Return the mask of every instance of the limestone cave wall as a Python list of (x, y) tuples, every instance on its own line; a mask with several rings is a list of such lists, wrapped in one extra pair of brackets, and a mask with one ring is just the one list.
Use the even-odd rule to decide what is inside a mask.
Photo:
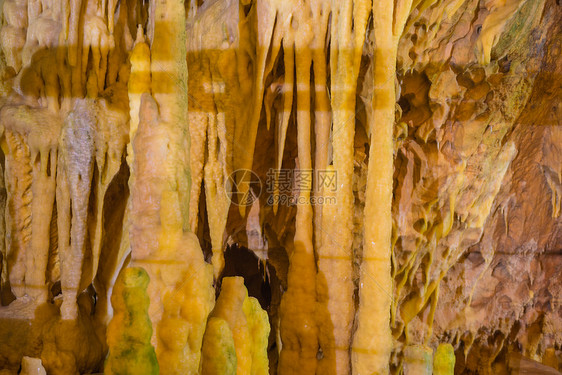
[(0, 36), (0, 374), (344, 374), (556, 374), (561, 367), (562, 347), (562, 6), (554, 0), (2, 0)]

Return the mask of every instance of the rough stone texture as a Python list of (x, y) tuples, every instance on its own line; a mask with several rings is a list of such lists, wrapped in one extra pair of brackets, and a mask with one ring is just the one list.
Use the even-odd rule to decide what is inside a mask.
[[(457, 374), (509, 374), (512, 356), (521, 356), (556, 367), (562, 356), (562, 255), (562, 7), (557, 0), (417, 0), (398, 45), (394, 176), (392, 273), (394, 285), (390, 325), (394, 339), (391, 371), (403, 372), (405, 347), (437, 348), (440, 343), (451, 343), (455, 349)], [(107, 301), (119, 270), (129, 263), (129, 168), (124, 157), (132, 158), (131, 138), (127, 140), (128, 114), (136, 86), (127, 86), (130, 77), (151, 76), (142, 63), (132, 75), (130, 58), (137, 24), (145, 25), (148, 42), (157, 28), (149, 18), (153, 4), (140, 1), (108, 1), (101, 17), (96, 11), (99, 2), (86, 0), (80, 11), (87, 21), (81, 30), (76, 16), (65, 21), (51, 1), (4, 0), (0, 57), (0, 139), (1, 145), (0, 240), (0, 370), (16, 372), (24, 355), (41, 359), (49, 375), (102, 370), (106, 325), (112, 313)], [(276, 28), (265, 73), (255, 71), (259, 53), (256, 43), (266, 34), (251, 1), (187, 1), (189, 101), (192, 182), (189, 224), (197, 236), (207, 262), (214, 258), (215, 273), (221, 272), (221, 253), (228, 244), (222, 276), (244, 275), (247, 290), (268, 309), (272, 330), (269, 342), (270, 370), (276, 373), (279, 347), (279, 304), (287, 286), (290, 258), (294, 248), (296, 206), (283, 204), (274, 212), (266, 186), (281, 146), (283, 169), (298, 168), (297, 104), (291, 103), (283, 120), (285, 98), (299, 95), (297, 87), (287, 86), (285, 52), (281, 44), (299, 37), (298, 24), (285, 35)], [(357, 82), (353, 174), (353, 283), (358, 290), (364, 227), (372, 224), (363, 220), (369, 162), (369, 133), (372, 120), (373, 79), (372, 52), (377, 42), (369, 25)], [(261, 196), (242, 215), (238, 206), (228, 204), (220, 190), (247, 151), (244, 125), (252, 121), (259, 123), (252, 169), (262, 181)], [(89, 148), (60, 142), (56, 122), (69, 132), (74, 123), (68, 118), (84, 119), (83, 137)], [(51, 219), (32, 214), (39, 195), (55, 182), (47, 169), (57, 171), (55, 205), (45, 208)], [(50, 236), (42, 254), (33, 253), (33, 223)], [(77, 265), (61, 265), (70, 242), (79, 240)], [(61, 320), (59, 309), (65, 295), (74, 303), (69, 310), (79, 317), (73, 321)], [(78, 160), (77, 155), (87, 156), (86, 176), (66, 176)], [(80, 199), (69, 198), (68, 180), (81, 183)], [(48, 296), (40, 303), (27, 297), (36, 286)], [(64, 288), (69, 274), (78, 286), (73, 295)], [(289, 125), (283, 146), (278, 132), (283, 121)], [(72, 215), (82, 233), (68, 234)], [(37, 274), (45, 285), (30, 285)], [(44, 269), (32, 270), (36, 257)], [(51, 184), (37, 185), (47, 176)], [(62, 30), (64, 44), (55, 37)], [(80, 216), (72, 214), (80, 202)], [(360, 304), (356, 292), (354, 309)], [(162, 220), (156, 214), (147, 219)]]
[[(413, 63), (405, 56), (401, 87), (401, 120), (408, 125), (408, 136), (399, 139), (396, 156), (394, 213), (396, 236), (394, 272), (397, 298), (394, 328), (394, 334), (399, 344), (451, 342), (457, 350), (456, 373), (506, 374), (505, 360), (509, 352), (522, 350), (524, 355), (540, 361), (548, 347), (560, 346), (560, 273), (562, 262), (560, 257), (561, 221), (559, 216), (561, 111), (561, 11), (557, 4), (547, 1), (543, 10), (540, 2), (527, 2), (521, 9), (522, 16), (492, 50), (492, 62), (482, 67), (469, 53), (478, 32), (481, 9), (475, 9), (469, 25), (458, 22), (452, 33), (464, 35), (451, 44), (432, 43), (446, 55), (433, 55), (424, 62), (415, 52), (420, 39), (410, 47), (410, 56), (418, 56)], [(405, 67), (414, 65), (413, 72)]]

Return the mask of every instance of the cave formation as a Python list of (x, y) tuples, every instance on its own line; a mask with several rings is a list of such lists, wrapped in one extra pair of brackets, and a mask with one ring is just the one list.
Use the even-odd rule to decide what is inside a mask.
[(342, 375), (401, 374), (560, 374), (562, 367), (562, 218), (562, 6), (553, 0), (0, 0), (0, 271), (0, 375), (27, 374), (217, 374)]

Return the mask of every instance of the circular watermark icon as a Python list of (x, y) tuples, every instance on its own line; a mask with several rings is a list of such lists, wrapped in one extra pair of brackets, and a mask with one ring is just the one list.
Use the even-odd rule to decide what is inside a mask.
[(225, 190), (228, 197), (232, 204), (239, 206), (251, 206), (260, 196), (262, 192), (262, 182), (258, 175), (252, 171), (247, 169), (240, 169), (233, 171), (225, 182)]

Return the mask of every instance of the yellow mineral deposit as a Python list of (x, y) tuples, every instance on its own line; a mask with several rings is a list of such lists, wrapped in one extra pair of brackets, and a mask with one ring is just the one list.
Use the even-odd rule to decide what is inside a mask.
[[(211, 313), (205, 334), (204, 342), (216, 346), (219, 339), (225, 347), (223, 350), (229, 350), (231, 339), (236, 353), (224, 353), (223, 363), (220, 367), (227, 368), (236, 363), (236, 374), (248, 374), (255, 375), (268, 373), (267, 352), (267, 344), (269, 333), (269, 325), (266, 312), (262, 310), (257, 299), (249, 297), (242, 277), (226, 277), (222, 279), (221, 292)], [(220, 373), (213, 363), (208, 365), (207, 361), (216, 361), (204, 347), (203, 353), (207, 354), (202, 363), (203, 367), (211, 373)], [(228, 325), (223, 327), (222, 321)]]
[(212, 270), (205, 262), (197, 238), (189, 229), (189, 137), (187, 123), (187, 77), (185, 19), (183, 3), (175, 1), (159, 2), (151, 7), (154, 39), (151, 51), (152, 94), (143, 93), (140, 105), (139, 125), (133, 140), (134, 159), (131, 171), (134, 181), (131, 187), (131, 240), (132, 264), (145, 268), (151, 280), (148, 286), (150, 305), (148, 312), (154, 329), (152, 343), (155, 348), (161, 373), (174, 374), (196, 373), (199, 369), (201, 348), (205, 323), (214, 303), (212, 284)]
[(555, 0), (0, 0), (0, 374), (231, 375), (508, 374), (525, 369), (559, 374), (562, 343), (560, 308), (560, 229), (561, 166), (562, 9)]
[(209, 317), (202, 345), (201, 374), (210, 375), (235, 375), (237, 372), (237, 356), (232, 332), (226, 320), (216, 317)]
[[(456, 360), (453, 346), (450, 344), (439, 344), (435, 352), (433, 359), (433, 375), (450, 375), (454, 374), (455, 362)], [(547, 351), (548, 354), (548, 348)]]

